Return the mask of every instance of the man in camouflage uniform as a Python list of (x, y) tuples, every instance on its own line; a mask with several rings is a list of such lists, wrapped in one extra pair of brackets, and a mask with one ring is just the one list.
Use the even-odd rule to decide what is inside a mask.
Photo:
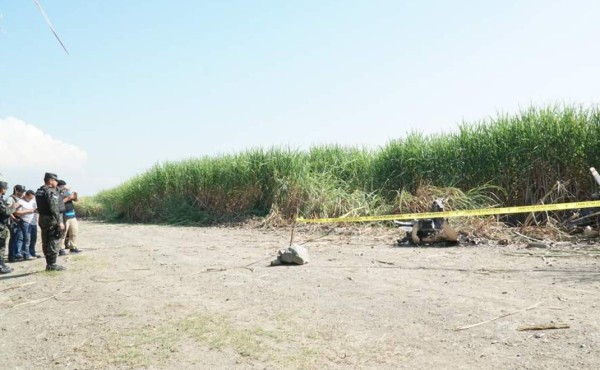
[(57, 175), (52, 173), (46, 173), (44, 177), (44, 185), (36, 191), (36, 199), (39, 215), (39, 224), (41, 229), (42, 243), (42, 247), (46, 260), (46, 271), (58, 271), (65, 270), (65, 267), (56, 264), (56, 262), (59, 251), (58, 241), (64, 228), (61, 218), (58, 204), (59, 196), (56, 188), (58, 179)]
[(4, 257), (6, 245), (6, 241), (9, 233), (8, 222), (10, 215), (13, 213), (14, 209), (8, 206), (8, 205), (4, 199), (4, 195), (7, 191), (8, 185), (5, 181), (0, 181), (0, 274), (4, 274), (12, 272), (12, 268), (5, 265), (4, 261)]

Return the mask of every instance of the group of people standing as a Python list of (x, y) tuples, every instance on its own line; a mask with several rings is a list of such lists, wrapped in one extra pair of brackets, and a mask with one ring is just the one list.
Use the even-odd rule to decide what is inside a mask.
[(22, 185), (14, 185), (13, 193), (5, 198), (8, 188), (8, 183), (0, 180), (0, 274), (9, 273), (14, 270), (5, 264), (5, 250), (8, 239), (8, 263), (30, 261), (42, 257), (35, 249), (38, 233), (38, 224), (41, 230), (42, 248), (46, 263), (46, 271), (60, 271), (66, 269), (62, 266), (57, 264), (57, 256), (66, 254), (65, 249), (69, 249), (70, 253), (80, 253), (77, 246), (78, 226), (73, 202), (77, 200), (77, 192), (71, 192), (70, 188), (64, 180), (59, 180), (56, 174), (47, 172), (44, 176), (44, 184), (36, 191), (28, 190)]

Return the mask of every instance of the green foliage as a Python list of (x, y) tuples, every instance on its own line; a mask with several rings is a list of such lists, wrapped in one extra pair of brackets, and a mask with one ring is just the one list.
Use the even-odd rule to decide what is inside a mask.
[(597, 108), (566, 107), (531, 108), (512, 116), (500, 115), (496, 118), (471, 124), (462, 123), (457, 133), (427, 137), (412, 133), (407, 138), (393, 141), (383, 148), (374, 161), (375, 185), (389, 193), (402, 189), (414, 191), (422, 184), (432, 184), (438, 186), (453, 186), (463, 189), (476, 188), (485, 184), (491, 184), (506, 191), (496, 194), (505, 205), (534, 204), (544, 196), (556, 182), (570, 180), (568, 190), (578, 198), (585, 198), (597, 188), (589, 174), (589, 167), (597, 165), (600, 152), (600, 144), (597, 138), (600, 133), (600, 112)]
[(528, 109), (511, 116), (505, 115), (472, 124), (463, 123), (455, 133), (429, 136), (413, 133), (392, 141), (378, 151), (334, 145), (314, 147), (307, 151), (279, 148), (249, 150), (241, 153), (158, 164), (145, 173), (133, 178), (116, 188), (101, 193), (80, 205), (89, 215), (111, 220), (181, 224), (208, 224), (243, 220), (253, 216), (276, 215), (284, 220), (290, 220), (297, 214), (307, 217), (359, 216), (428, 208), (435, 197), (447, 197), (449, 209), (473, 208), (495, 204), (510, 205), (534, 204), (553, 188), (557, 181), (568, 181), (568, 192), (582, 200), (597, 189), (589, 173), (589, 167), (596, 165), (600, 154), (600, 111), (596, 108), (554, 106)]

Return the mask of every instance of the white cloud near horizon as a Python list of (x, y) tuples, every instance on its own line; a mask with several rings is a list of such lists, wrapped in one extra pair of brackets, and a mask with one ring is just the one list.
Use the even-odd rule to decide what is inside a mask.
[(75, 170), (81, 170), (87, 160), (87, 153), (81, 148), (54, 138), (35, 126), (13, 117), (0, 118), (0, 171), (10, 169), (21, 170), (28, 169), (35, 170), (44, 169), (48, 171)]

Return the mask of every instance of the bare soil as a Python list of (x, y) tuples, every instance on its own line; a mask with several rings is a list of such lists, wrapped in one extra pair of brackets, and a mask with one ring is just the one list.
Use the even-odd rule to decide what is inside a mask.
[[(600, 269), (597, 243), (562, 244), (543, 249), (525, 249), (525, 244), (463, 246), (443, 248), (394, 247), (399, 232), (384, 228), (297, 229), (294, 240), (307, 246), (312, 260), (307, 265), (268, 267), (278, 249), (289, 245), (290, 230), (243, 227), (235, 228), (204, 228), (106, 224), (81, 221), (80, 237), (83, 253), (59, 258), (68, 271), (45, 273), (43, 260), (15, 263), (13, 274), (0, 276), (0, 369), (105, 369), (109, 368), (196, 369), (399, 369), (600, 369)], [(566, 329), (530, 331), (516, 330), (523, 325), (543, 325), (568, 324)]]

